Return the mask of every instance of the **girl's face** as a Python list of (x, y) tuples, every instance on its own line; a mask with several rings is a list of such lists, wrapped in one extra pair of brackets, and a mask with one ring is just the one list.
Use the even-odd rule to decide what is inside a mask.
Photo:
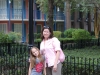
[(49, 29), (44, 29), (43, 31), (43, 35), (45, 39), (48, 39), (50, 35), (50, 33)]
[(37, 57), (38, 57), (39, 53), (40, 52), (36, 49), (34, 48), (31, 50), (33, 55)]

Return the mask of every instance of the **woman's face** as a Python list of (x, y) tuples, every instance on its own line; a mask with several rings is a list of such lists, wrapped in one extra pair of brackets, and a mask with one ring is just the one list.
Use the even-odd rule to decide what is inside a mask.
[(43, 35), (45, 39), (48, 39), (51, 33), (50, 33), (49, 29), (44, 29), (43, 31)]
[(37, 57), (38, 57), (39, 53), (40, 52), (36, 49), (34, 48), (31, 50), (33, 55)]

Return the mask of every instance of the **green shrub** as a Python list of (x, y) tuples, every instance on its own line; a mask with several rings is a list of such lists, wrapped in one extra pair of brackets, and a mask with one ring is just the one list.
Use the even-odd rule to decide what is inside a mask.
[(37, 39), (41, 38), (41, 33), (34, 33), (34, 38)]
[(61, 33), (61, 38), (62, 38), (66, 37), (64, 36), (64, 32)]
[(89, 39), (91, 39), (91, 36), (89, 32), (84, 29), (78, 29), (73, 32), (72, 33), (72, 38), (76, 40)]
[(2, 32), (0, 32), (0, 43), (4, 43), (9, 41), (8, 36), (8, 35)]
[(9, 42), (19, 42), (21, 39), (21, 34), (16, 32), (9, 32), (8, 35)]
[(94, 36), (95, 36), (95, 35), (94, 31), (91, 31), (91, 35)]
[(38, 39), (41, 38), (41, 33), (37, 33), (37, 37)]
[(34, 38), (37, 39), (37, 33), (34, 33)]
[(72, 32), (73, 32), (77, 29), (71, 28), (64, 31), (64, 33), (65, 37), (70, 38), (72, 38)]
[(54, 37), (60, 38), (61, 36), (61, 31), (53, 31)]

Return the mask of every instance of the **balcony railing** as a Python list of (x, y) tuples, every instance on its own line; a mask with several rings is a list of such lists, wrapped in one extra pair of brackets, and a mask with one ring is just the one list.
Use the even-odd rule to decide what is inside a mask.
[[(5, 13), (0, 13), (0, 19), (13, 19), (17, 20), (15, 19), (19, 20), (18, 19), (29, 19), (29, 13), (28, 15), (29, 11), (25, 10), (27, 11), (20, 9), (14, 9), (9, 12), (5, 11), (5, 12), (1, 10), (3, 9), (0, 9), (0, 11), (4, 12)], [(43, 13), (39, 10), (33, 10), (33, 19), (38, 20), (47, 20), (47, 15)], [(55, 20), (64, 20), (64, 16), (63, 12), (56, 12), (58, 13), (54, 13), (53, 18)], [(23, 18), (22, 17), (22, 13), (23, 13)], [(25, 11), (25, 12), (21, 12), (24, 11)], [(6, 12), (7, 12), (7, 13), (6, 14)], [(9, 17), (10, 15), (10, 18)]]
[(0, 9), (0, 19), (7, 19), (7, 9)]

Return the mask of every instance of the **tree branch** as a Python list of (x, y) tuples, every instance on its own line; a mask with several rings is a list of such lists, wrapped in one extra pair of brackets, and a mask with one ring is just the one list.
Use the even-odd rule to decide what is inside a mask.
[(53, 5), (56, 6), (57, 6), (57, 4), (61, 2), (61, 0), (57, 0), (56, 3), (55, 1)]

